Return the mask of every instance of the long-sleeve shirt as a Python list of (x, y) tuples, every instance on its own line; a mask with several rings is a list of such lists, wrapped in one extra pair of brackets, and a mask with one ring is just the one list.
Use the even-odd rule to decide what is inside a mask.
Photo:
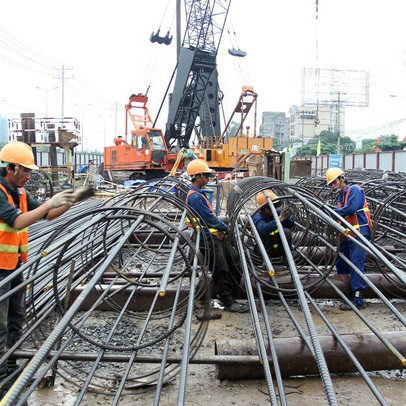
[[(21, 192), (17, 189), (13, 189), (0, 175), (0, 181), (1, 183), (12, 197), (16, 207), (13, 207), (8, 201), (7, 197), (4, 192), (0, 188), (0, 219), (6, 223), (11, 227), (14, 227), (14, 222), (17, 216), (21, 214), (20, 205), (20, 194)], [(26, 190), (27, 198), (27, 205), (28, 211), (34, 210), (42, 204), (41, 202), (36, 199)]]
[(371, 231), (369, 227), (364, 224), (368, 224), (368, 220), (363, 209), (365, 200), (365, 195), (363, 190), (357, 185), (352, 185), (349, 193), (347, 201), (347, 205), (344, 205), (345, 201), (345, 197), (351, 185), (347, 185), (345, 189), (344, 194), (340, 193), (338, 199), (338, 203), (342, 204), (342, 208), (336, 208), (335, 211), (336, 213), (345, 218), (345, 217), (356, 213), (358, 217), (358, 223), (361, 225), (365, 225), (360, 227), (360, 231), (362, 235), (371, 236)]
[[(226, 231), (227, 225), (216, 216), (211, 209), (208, 203), (207, 199), (203, 193), (202, 189), (199, 189), (193, 186), (190, 186), (190, 190), (196, 191), (198, 193), (191, 193), (187, 199), (187, 203), (191, 208), (195, 210), (201, 220), (210, 228), (214, 228), (220, 231)], [(210, 233), (209, 230), (204, 227), (205, 233)]]
[[(278, 229), (276, 222), (273, 218), (269, 219), (261, 212), (257, 212), (253, 217), (253, 221), (261, 237), (269, 236), (271, 232), (273, 232)], [(295, 224), (292, 216), (282, 221), (282, 227), (291, 229)], [(280, 209), (276, 209), (279, 216), (281, 212)]]

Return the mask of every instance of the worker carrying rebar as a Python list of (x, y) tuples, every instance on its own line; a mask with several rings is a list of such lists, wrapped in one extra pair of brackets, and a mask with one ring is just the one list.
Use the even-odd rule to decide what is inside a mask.
[[(338, 207), (335, 212), (346, 219), (354, 228), (369, 241), (371, 237), (372, 223), (368, 206), (364, 191), (359, 185), (348, 185), (343, 170), (339, 168), (329, 168), (326, 173), (326, 180), (328, 185), (335, 191), (339, 193), (338, 202)], [(337, 274), (350, 274), (352, 295), (351, 300), (354, 305), (360, 309), (365, 308), (365, 304), (363, 299), (366, 283), (350, 265), (346, 263), (344, 259), (339, 258), (336, 264)], [(364, 274), (364, 267), (366, 252), (360, 247), (342, 234), (340, 234), (340, 251), (347, 258)], [(347, 303), (343, 302), (339, 305), (342, 310), (351, 310), (351, 308)], [(352, 237), (357, 238), (353, 232), (348, 232)]]
[(119, 136), (115, 138), (114, 137), (114, 141), (115, 145), (122, 145), (120, 144), (128, 145), (127, 141), (126, 141), (121, 137), (123, 136)]
[[(29, 180), (31, 171), (37, 169), (31, 147), (23, 142), (11, 142), (3, 147), (0, 152), (0, 160), (3, 164), (0, 170), (0, 298), (7, 293), (24, 282), (23, 272), (17, 272), (21, 264), (27, 262), (28, 250), (28, 227), (41, 219), (51, 220), (66, 212), (75, 202), (81, 200), (83, 189), (73, 190), (66, 190), (57, 194), (44, 203), (40, 202), (29, 193), (24, 187)], [(22, 336), (25, 319), (25, 288), (23, 287), (7, 298), (0, 301), (0, 359), (4, 356), (8, 349), (15, 345)], [(16, 361), (12, 356), (0, 365), (0, 399), (2, 399), (16, 378), (3, 383), (4, 380), (18, 369)], [(12, 274), (16, 276), (7, 282), (2, 282)]]
[[(282, 243), (278, 227), (264, 192), (265, 192), (272, 201), (278, 215), (290, 248), (292, 247), (292, 234), (291, 230), (295, 224), (294, 219), (292, 216), (293, 210), (291, 207), (287, 206), (281, 209), (281, 202), (272, 190), (269, 189), (264, 191), (259, 192), (256, 196), (257, 207), (261, 209), (253, 216), (254, 223), (260, 235), (265, 248), (269, 256), (273, 258), (282, 257), (285, 261), (286, 255)], [(257, 244), (254, 251), (258, 252)]]
[[(208, 183), (210, 178), (215, 176), (214, 171), (208, 167), (207, 163), (200, 159), (195, 159), (190, 162), (187, 167), (187, 173), (191, 178), (192, 182), (185, 202), (196, 212), (199, 218), (194, 218), (192, 213), (192, 220), (194, 224), (188, 223), (191, 227), (202, 228), (209, 239), (210, 248), (208, 252), (204, 252), (205, 248), (201, 244), (202, 255), (208, 255), (209, 262), (209, 266), (212, 271), (213, 284), (217, 291), (217, 296), (226, 311), (243, 313), (249, 310), (248, 304), (237, 301), (233, 296), (234, 289), (238, 286), (241, 279), (241, 272), (238, 266), (239, 258), (237, 251), (226, 238), (227, 225), (216, 216), (209, 201), (202, 190)], [(214, 244), (210, 244), (210, 239)]]

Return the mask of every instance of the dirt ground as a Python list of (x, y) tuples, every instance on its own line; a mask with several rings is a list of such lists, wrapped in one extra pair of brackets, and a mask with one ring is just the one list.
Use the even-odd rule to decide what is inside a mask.
[[(222, 381), (216, 378), (215, 365), (190, 365), (189, 369), (186, 393), (186, 405), (241, 405), (253, 406), (270, 404), (267, 386), (264, 379), (230, 381), (226, 380)], [(233, 314), (222, 311), (222, 318), (210, 321), (209, 328), (202, 346), (199, 350), (199, 355), (209, 354), (214, 356), (214, 344), (216, 340), (239, 339), (252, 339), (254, 335), (250, 314)], [(283, 380), (288, 404), (316, 406), (329, 404), (319, 377), (298, 377)], [(375, 405), (379, 404), (375, 397), (362, 378), (358, 374), (332, 375), (333, 383), (339, 405)], [(404, 397), (406, 393), (406, 370), (399, 370), (372, 372), (368, 374), (390, 406), (405, 405)], [(41, 389), (31, 396), (28, 405), (57, 406), (69, 406), (74, 404), (78, 390), (58, 378), (55, 387)], [(353, 312), (343, 312), (338, 307), (338, 301), (328, 300), (318, 301), (326, 315), (340, 333), (369, 333), (368, 327), (358, 321), (358, 317)], [(406, 330), (383, 305), (370, 300), (368, 306), (363, 312), (382, 332)], [(284, 337), (293, 337), (297, 334), (280, 302), (270, 301), (267, 306), (275, 338)], [(123, 397), (119, 404), (124, 406), (153, 405), (155, 389), (136, 390), (133, 395)], [(177, 377), (163, 388), (159, 405), (177, 405), (178, 387), (179, 381)], [(113, 397), (88, 393), (80, 405), (91, 406), (111, 404)], [(330, 335), (329, 330), (313, 311), (311, 312), (319, 335)], [(393, 303), (402, 314), (406, 314), (406, 301), (396, 299)], [(296, 301), (292, 300), (291, 305), (295, 315), (303, 322), (302, 312)], [(274, 383), (276, 392), (278, 386)]]

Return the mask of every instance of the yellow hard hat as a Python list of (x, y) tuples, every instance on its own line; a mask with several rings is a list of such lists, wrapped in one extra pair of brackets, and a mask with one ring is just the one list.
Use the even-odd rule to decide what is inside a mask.
[(266, 203), (267, 203), (267, 199), (264, 195), (264, 191), (273, 201), (273, 203), (277, 205), (279, 202), (279, 200), (274, 200), (278, 198), (272, 190), (268, 189), (269, 190), (262, 191), (260, 192), (256, 195), (257, 207), (259, 207)]
[(38, 169), (38, 165), (35, 165), (35, 161), (33, 153), (31, 147), (23, 142), (16, 141), (9, 143), (2, 148), (0, 152), (0, 161), (8, 163), (17, 164), (25, 167), (29, 169)]
[(194, 159), (188, 164), (187, 169), (187, 174), (191, 176), (203, 173), (213, 176), (214, 176), (213, 172), (215, 172), (211, 169), (210, 169), (205, 161), (200, 159)]
[(333, 167), (334, 168), (329, 168), (326, 173), (326, 177), (327, 185), (329, 185), (336, 179), (340, 176), (344, 175), (344, 173), (342, 169), (341, 168)]

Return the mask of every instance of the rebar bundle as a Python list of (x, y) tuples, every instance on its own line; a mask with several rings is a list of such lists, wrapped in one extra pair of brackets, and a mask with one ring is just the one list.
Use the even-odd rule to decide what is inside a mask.
[[(23, 336), (2, 358), (1, 363), (13, 355), (29, 359), (17, 373), (21, 373), (1, 404), (23, 405), (45, 376), (58, 374), (80, 389), (75, 404), (80, 404), (87, 391), (111, 396), (111, 404), (118, 404), (122, 395), (137, 395), (137, 388), (151, 386), (155, 388), (154, 404), (158, 406), (164, 383), (178, 379), (178, 405), (184, 404), (187, 391), (188, 365), (193, 362), (223, 362), (224, 358), (200, 359), (198, 352), (208, 327), (210, 270), (207, 257), (201, 254), (211, 249), (211, 241), (192, 220), (198, 216), (185, 203), (188, 183), (177, 178), (168, 178), (139, 186), (104, 202), (94, 200), (82, 203), (52, 222), (41, 221), (30, 228), (30, 261), (18, 269), (26, 279), (18, 288), (26, 289), (27, 326)], [(352, 226), (333, 212), (335, 196), (315, 177), (291, 185), (266, 177), (249, 177), (239, 182), (228, 195), (228, 238), (239, 254), (246, 298), (249, 304), (257, 351), (264, 372), (271, 404), (287, 404), (272, 327), (272, 319), (267, 310), (264, 296), (269, 295), (281, 302), (296, 328), (298, 336), (315, 360), (329, 404), (337, 404), (329, 368), (310, 307), (314, 309), (350, 358), (380, 403), (386, 402), (334, 325), (312, 297), (312, 292), (322, 284), (329, 284), (343, 301), (350, 302), (331, 280), (336, 260), (342, 256), (339, 250), (339, 236)], [(356, 230), (357, 239), (349, 237), (367, 252), (370, 270), (381, 271), (387, 280), (403, 292), (406, 288), (404, 233), (404, 191), (390, 182), (369, 179), (363, 187), (373, 204), (373, 237), (371, 242), (362, 238)], [(291, 207), (295, 221), (290, 245), (280, 222), (278, 226), (285, 257), (270, 258), (252, 219), (259, 209), (255, 196), (269, 189), (276, 194), (280, 207)], [(361, 320), (401, 365), (406, 365), (405, 356), (358, 309), (353, 308)], [(356, 270), (391, 313), (402, 329), (406, 327), (405, 318), (366, 276)], [(293, 315), (288, 300), (297, 296), (303, 315), (302, 322)], [(274, 217), (278, 219), (274, 202), (264, 193)], [(194, 318), (198, 300), (202, 315), (199, 323)], [(243, 357), (229, 356), (233, 362), (242, 362)], [(279, 398), (274, 387), (273, 373), (276, 379)], [(0, 297), (0, 301), (12, 295), (12, 291)]]

